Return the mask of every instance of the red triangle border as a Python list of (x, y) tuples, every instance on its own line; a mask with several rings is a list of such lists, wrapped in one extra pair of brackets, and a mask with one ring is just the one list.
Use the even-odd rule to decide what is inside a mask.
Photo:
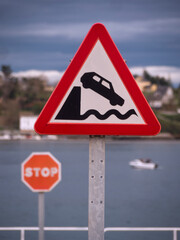
[[(157, 135), (160, 131), (161, 127), (157, 119), (142, 93), (136, 83), (125, 62), (104, 25), (100, 23), (97, 23), (92, 26), (64, 74), (40, 114), (36, 122), (34, 127), (36, 132), (40, 134), (70, 135), (138, 135)], [(54, 114), (59, 105), (63, 99), (65, 95), (90, 53), (98, 39), (100, 41), (113, 65), (134, 102), (144, 120), (147, 124), (123, 124), (93, 123), (51, 123), (49, 122)]]

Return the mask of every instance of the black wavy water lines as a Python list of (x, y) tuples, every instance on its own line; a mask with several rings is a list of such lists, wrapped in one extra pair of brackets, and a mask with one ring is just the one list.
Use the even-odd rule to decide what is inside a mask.
[(91, 115), (97, 116), (95, 117), (101, 120), (104, 120), (108, 118), (109, 116), (114, 115), (119, 119), (124, 120), (128, 119), (131, 115), (136, 115), (137, 117), (137, 114), (134, 109), (131, 109), (124, 114), (122, 114), (116, 110), (113, 109), (108, 111), (103, 115), (102, 115), (96, 110), (89, 110), (85, 113), (84, 114), (79, 116), (79, 120), (84, 120), (86, 119)]

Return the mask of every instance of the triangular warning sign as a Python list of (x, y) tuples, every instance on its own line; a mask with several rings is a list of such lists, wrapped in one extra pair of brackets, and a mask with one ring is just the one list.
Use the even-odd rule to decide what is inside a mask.
[(102, 24), (98, 23), (93, 25), (57, 86), (39, 116), (35, 124), (35, 131), (41, 134), (88, 135), (156, 135), (160, 130), (160, 125), (158, 121), (138, 87), (126, 64), (123, 59), (106, 29)]

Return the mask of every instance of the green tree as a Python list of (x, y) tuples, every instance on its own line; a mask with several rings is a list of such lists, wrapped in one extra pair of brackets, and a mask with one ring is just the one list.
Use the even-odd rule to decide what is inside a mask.
[(20, 92), (20, 86), (19, 82), (17, 78), (11, 77), (8, 81), (4, 81), (4, 82), (2, 86), (2, 94), (4, 99), (15, 99), (19, 96)]
[(180, 107), (180, 84), (177, 89), (174, 89), (174, 91), (176, 102), (178, 107)]
[(10, 76), (12, 72), (11, 67), (8, 65), (2, 65), (1, 70), (6, 80), (7, 79), (10, 77)]
[(19, 102), (17, 100), (13, 100), (7, 99), (3, 104), (2, 114), (3, 116), (3, 125), (4, 129), (9, 129), (13, 130), (14, 129), (18, 129), (19, 125)]
[(147, 71), (144, 71), (143, 73), (143, 77), (144, 79), (149, 81), (153, 84), (156, 84), (166, 86), (171, 86), (171, 85), (170, 81), (166, 79), (163, 77), (156, 76), (154, 77), (150, 75)]
[(21, 89), (20, 105), (22, 110), (31, 111), (35, 114), (38, 114), (41, 110), (42, 108), (45, 104), (50, 94), (51, 93), (46, 92), (45, 89), (45, 84), (41, 79), (37, 78), (33, 78), (27, 79), (29, 78), (24, 78), (22, 81), (21, 87), (22, 91)]

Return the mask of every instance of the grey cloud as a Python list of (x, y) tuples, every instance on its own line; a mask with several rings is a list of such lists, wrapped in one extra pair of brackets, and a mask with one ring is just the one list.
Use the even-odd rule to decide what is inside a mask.
[[(171, 34), (175, 35), (176, 34), (180, 34), (180, 18), (174, 18), (170, 19), (161, 19), (142, 21), (119, 22), (109, 21), (104, 21), (105, 25), (114, 39), (121, 41), (128, 40), (134, 38), (141, 35), (146, 36), (152, 35)], [(69, 39), (79, 40), (86, 35), (87, 31), (90, 29), (91, 25), (90, 23), (66, 23), (64, 24), (32, 24), (14, 29), (8, 29), (6, 28), (2, 29), (1, 34), (3, 36), (16, 36), (14, 37), (22, 36), (45, 37), (51, 37), (60, 36)]]

